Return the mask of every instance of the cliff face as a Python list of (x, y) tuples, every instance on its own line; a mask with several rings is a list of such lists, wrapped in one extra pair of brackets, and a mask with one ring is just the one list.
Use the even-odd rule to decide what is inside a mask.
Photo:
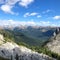
[(54, 59), (53, 59), (50, 57), (41, 53), (42, 54), (40, 54), (29, 49), (23, 46), (18, 46), (17, 44), (9, 42), (6, 43), (1, 45), (0, 46), (0, 56), (6, 58), (14, 60), (18, 59), (19, 60), (56, 60)]
[(57, 35), (50, 39), (52, 40), (48, 43), (47, 42), (47, 46), (52, 52), (57, 53), (60, 55), (60, 32), (56, 34)]

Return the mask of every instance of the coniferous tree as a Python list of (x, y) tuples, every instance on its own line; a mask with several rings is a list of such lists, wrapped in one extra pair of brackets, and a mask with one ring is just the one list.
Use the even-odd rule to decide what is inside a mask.
[(12, 54), (11, 56), (11, 60), (13, 60)]
[(19, 60), (19, 57), (17, 53), (16, 56), (16, 60)]

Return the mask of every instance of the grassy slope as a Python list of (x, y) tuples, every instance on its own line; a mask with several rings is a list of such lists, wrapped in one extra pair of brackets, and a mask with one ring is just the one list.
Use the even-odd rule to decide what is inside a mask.
[(38, 46), (39, 44), (39, 47), (42, 43), (43, 42), (29, 37), (20, 32), (13, 31), (9, 30), (0, 30), (0, 33), (4, 35), (6, 41), (10, 41), (8, 39), (12, 40), (18, 44), (22, 44), (20, 43), (29, 45), (34, 46)]

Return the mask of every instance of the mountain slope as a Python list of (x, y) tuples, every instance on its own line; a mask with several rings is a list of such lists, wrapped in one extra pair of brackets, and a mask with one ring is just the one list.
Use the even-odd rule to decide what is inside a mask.
[[(17, 42), (22, 43), (20, 41), (17, 41), (17, 40), (15, 41), (17, 34), (18, 34), (18, 36), (20, 36), (20, 38), (23, 38), (23, 37), (21, 37), (21, 36), (24, 36), (27, 39), (26, 36), (23, 35), (22, 33), (19, 34), (10, 30), (0, 30), (0, 33), (1, 33), (0, 37), (1, 38), (0, 41), (4, 42), (0, 45), (0, 60), (1, 60), (1, 57), (2, 59), (10, 59), (10, 60), (20, 59), (21, 60), (27, 59), (27, 60), (56, 60), (44, 54), (41, 53), (40, 54), (25, 47), (20, 45), (21, 46), (17, 45), (18, 44)], [(24, 43), (26, 43), (23, 41)], [(2, 38), (1, 37), (2, 37)], [(14, 37), (15, 37), (15, 38)], [(17, 41), (17, 42), (16, 42)], [(17, 44), (16, 43), (17, 43)]]
[(4, 58), (7, 58), (11, 60), (12, 59), (13, 60), (17, 60), (15, 59), (20, 60), (56, 60), (46, 55), (41, 53), (42, 54), (40, 54), (29, 49), (23, 46), (18, 46), (17, 44), (9, 42), (6, 43), (1, 45), (0, 48), (0, 56)]
[[(47, 60), (56, 60), (46, 55), (41, 53), (41, 54), (38, 53), (27, 48), (23, 46), (20, 46), (15, 43), (11, 41), (11, 42), (4, 42), (5, 40), (4, 39), (3, 35), (0, 35), (0, 43), (2, 41), (3, 42), (5, 43), (2, 43), (0, 46), (0, 60), (44, 60), (42, 59)], [(1, 39), (1, 37), (2, 37), (2, 38)]]
[(47, 40), (48, 38), (52, 36), (52, 35), (55, 30), (55, 28), (42, 27), (35, 28), (37, 27), (34, 28), (30, 26), (26, 27), (28, 28), (22, 29), (18, 27), (14, 28), (14, 31), (18, 31), (21, 32), (26, 35), (33, 38), (40, 40)]
[(11, 39), (10, 42), (12, 40), (18, 44), (22, 44), (20, 43), (24, 44), (34, 46), (38, 45), (37, 46), (42, 44), (42, 41), (37, 40), (27, 36), (24, 34), (18, 31), (10, 30), (0, 30), (0, 33), (3, 34), (4, 38), (5, 36), (5, 40)]
[[(36, 28), (38, 29), (30, 27), (26, 29), (24, 29), (22, 30), (17, 28), (16, 30), (16, 28), (12, 30), (8, 29), (3, 29), (1, 30), (0, 28), (0, 33), (4, 35), (5, 38), (6, 36), (5, 40), (8, 40), (8, 38), (14, 41), (18, 44), (23, 44), (33, 46), (42, 46), (43, 45), (45, 41), (49, 40), (49, 39), (53, 34), (54, 29), (50, 29), (49, 27), (49, 29), (45, 28)], [(43, 30), (45, 31), (42, 31)]]
[(50, 42), (48, 43), (47, 44), (48, 49), (55, 53), (58, 53), (60, 56), (60, 32), (54, 37), (52, 37)]
[[(51, 36), (53, 36), (53, 33), (55, 31), (55, 28), (48, 28), (48, 27), (38, 27), (38, 28), (35, 27), (34, 29), (33, 27), (30, 26), (24, 29), (21, 29), (22, 28), (16, 27), (13, 30), (14, 33), (16, 33), (19, 37), (22, 37), (23, 40), (22, 41), (24, 41), (26, 43), (26, 41), (28, 42), (31, 42), (32, 44), (28, 43), (27, 44), (30, 44), (31, 45), (35, 44), (35, 46), (40, 46), (43, 45), (45, 41), (45, 42), (50, 39)], [(27, 38), (25, 38), (22, 36), (21, 35), (19, 36), (19, 33), (23, 34), (25, 37), (28, 37), (28, 39)], [(26, 39), (25, 41), (24, 39)], [(24, 38), (24, 39), (23, 38)], [(19, 40), (19, 39), (18, 40)], [(29, 41), (28, 41), (29, 40)]]
[[(7, 54), (6, 56), (8, 55), (8, 56), (10, 56), (9, 59), (11, 59), (13, 57), (11, 56), (12, 52), (15, 52), (13, 50), (15, 50), (15, 48), (13, 49), (14, 46), (16, 46), (16, 45), (12, 44), (12, 42), (17, 43), (19, 46), (22, 45), (27, 47), (35, 51), (39, 52), (39, 53), (45, 53), (42, 55), (46, 54), (49, 55), (50, 57), (52, 57), (53, 53), (48, 50), (46, 50), (46, 48), (45, 49), (43, 45), (44, 45), (44, 44), (46, 41), (50, 41), (47, 39), (47, 40), (45, 40), (45, 38), (44, 38), (45, 36), (47, 37), (48, 36), (50, 38), (53, 35), (53, 32), (55, 29), (53, 29), (51, 30), (51, 29), (48, 29), (47, 31), (43, 29), (43, 31), (41, 30), (41, 31), (38, 31), (36, 30), (33, 34), (37, 34), (37, 33), (35, 33), (36, 31), (38, 32), (40, 32), (39, 34), (40, 34), (39, 36), (44, 39), (44, 40), (41, 39), (41, 40), (38, 40), (38, 39), (32, 38), (33, 36), (32, 37), (29, 35), (24, 33), (24, 31), (22, 32), (20, 31), (20, 29), (19, 30), (2, 29), (2, 30), (0, 30), (0, 34), (3, 35), (2, 38), (4, 37), (4, 39), (3, 39), (3, 45), (1, 45), (2, 46), (1, 48), (2, 48), (2, 50), (4, 50), (2, 51), (3, 52), (3, 54)], [(8, 46), (7, 48), (9, 49), (6, 50), (6, 48), (5, 48), (6, 46)], [(20, 49), (20, 47), (18, 48), (18, 51), (21, 51), (19, 50)], [(4, 53), (3, 51), (6, 51), (6, 53)], [(10, 47), (10, 46), (13, 46), (13, 47)], [(15, 55), (13, 54), (16, 57), (16, 54)], [(32, 31), (30, 33), (32, 33)], [(7, 42), (9, 42), (8, 44)], [(8, 45), (10, 45), (9, 47)], [(4, 47), (3, 49), (2, 47)], [(55, 58), (54, 56), (53, 58)], [(36, 36), (34, 35), (34, 36)], [(23, 50), (24, 50), (25, 48)], [(7, 53), (7, 52), (9, 52)], [(8, 54), (8, 53), (10, 53)], [(31, 56), (29, 55), (31, 57)], [(39, 30), (39, 29), (38, 29)], [(33, 31), (34, 31), (34, 30)], [(42, 32), (41, 32), (42, 31)], [(41, 33), (41, 34), (40, 34)], [(52, 34), (51, 33), (52, 33)], [(48, 36), (49, 35), (49, 36)], [(11, 44), (10, 43), (11, 43)], [(5, 46), (5, 47), (4, 47)], [(12, 48), (12, 49), (11, 49)], [(28, 51), (28, 50), (27, 50)], [(11, 51), (12, 51), (12, 52)], [(2, 53), (1, 53), (2, 54)], [(5, 57), (4, 57), (5, 58)], [(44, 58), (45, 58), (45, 57)]]

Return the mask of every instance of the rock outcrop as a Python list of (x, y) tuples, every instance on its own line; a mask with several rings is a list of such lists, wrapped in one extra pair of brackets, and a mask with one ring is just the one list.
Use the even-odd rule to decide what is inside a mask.
[(48, 43), (47, 44), (48, 49), (55, 53), (58, 53), (60, 56), (60, 29), (57, 29), (55, 33), (54, 31), (54, 35), (56, 35), (52, 37), (50, 42)]
[(18, 46), (17, 44), (9, 42), (6, 43), (1, 45), (0, 46), (0, 56), (6, 58), (13, 60), (56, 60), (46, 55), (41, 53), (42, 54), (40, 54), (29, 49), (23, 46)]

